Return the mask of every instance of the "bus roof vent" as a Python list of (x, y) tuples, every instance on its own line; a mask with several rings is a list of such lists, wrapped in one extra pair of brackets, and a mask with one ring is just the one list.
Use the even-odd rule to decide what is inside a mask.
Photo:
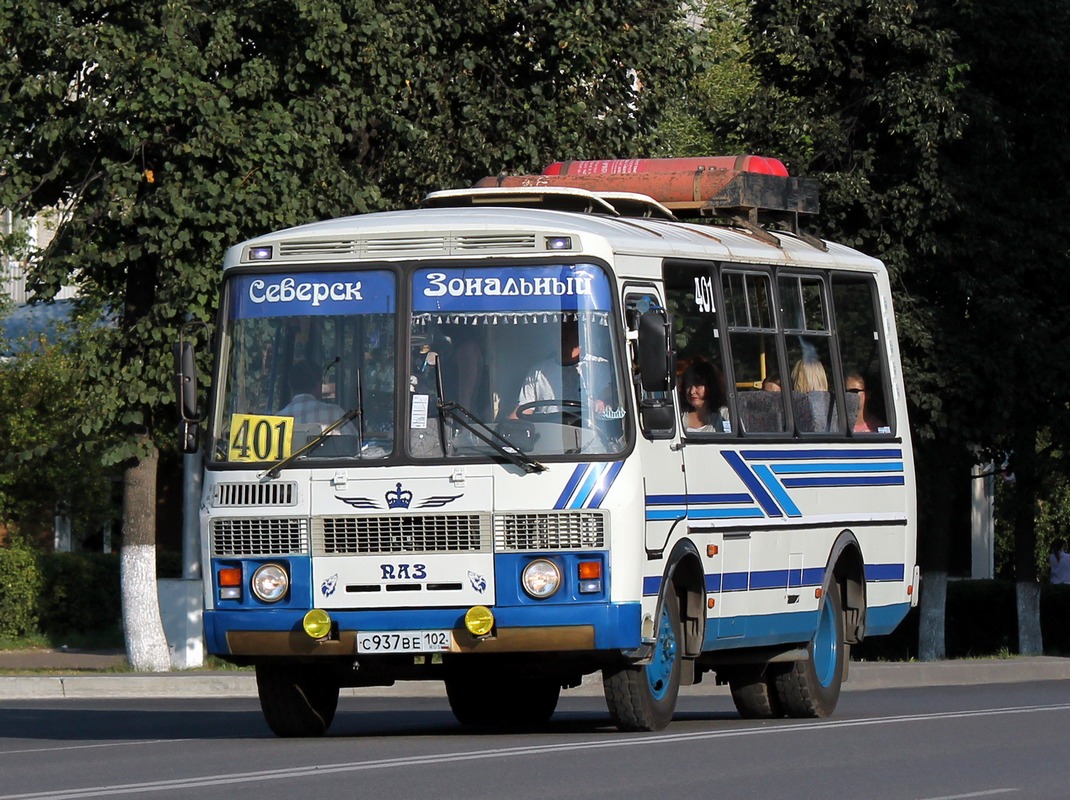
[(507, 187), (483, 186), (482, 182), (476, 188), (436, 191), (427, 195), (421, 203), (422, 208), (499, 207), (536, 208), (583, 213), (619, 216), (619, 212), (607, 201), (587, 189), (564, 186), (551, 187), (533, 183), (510, 183)]

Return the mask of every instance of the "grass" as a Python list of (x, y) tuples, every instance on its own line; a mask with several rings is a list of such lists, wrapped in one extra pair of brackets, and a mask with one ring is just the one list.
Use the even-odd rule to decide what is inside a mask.
[(121, 629), (117, 627), (111, 630), (86, 632), (72, 631), (60, 633), (31, 633), (19, 636), (0, 635), (0, 651), (66, 648), (84, 650), (123, 650), (125, 644)]

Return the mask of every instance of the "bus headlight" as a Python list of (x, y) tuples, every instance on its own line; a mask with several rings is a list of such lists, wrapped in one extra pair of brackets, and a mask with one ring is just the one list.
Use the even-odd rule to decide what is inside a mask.
[(251, 588), (255, 596), (263, 602), (272, 603), (277, 602), (287, 595), (289, 584), (289, 577), (287, 571), (281, 566), (277, 564), (265, 564), (258, 568), (253, 574), (251, 582)]
[(536, 559), (528, 564), (523, 570), (521, 582), (525, 592), (535, 599), (545, 599), (556, 593), (561, 586), (561, 571), (555, 563), (546, 559)]

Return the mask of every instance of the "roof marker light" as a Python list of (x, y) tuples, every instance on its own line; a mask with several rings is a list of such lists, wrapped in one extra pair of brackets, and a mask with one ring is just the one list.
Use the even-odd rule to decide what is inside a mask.
[(252, 247), (249, 252), (249, 260), (270, 260), (273, 256), (273, 247), (271, 246)]
[(572, 238), (569, 236), (556, 236), (554, 237), (547, 237), (546, 242), (546, 249), (554, 251), (568, 250), (572, 250)]

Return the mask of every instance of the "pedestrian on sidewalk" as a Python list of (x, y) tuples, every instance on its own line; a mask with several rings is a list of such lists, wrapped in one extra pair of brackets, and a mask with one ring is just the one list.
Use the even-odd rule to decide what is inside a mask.
[(1057, 538), (1052, 543), (1049, 556), (1050, 572), (1050, 583), (1055, 584), (1070, 584), (1070, 554), (1068, 554), (1066, 540), (1062, 538)]

